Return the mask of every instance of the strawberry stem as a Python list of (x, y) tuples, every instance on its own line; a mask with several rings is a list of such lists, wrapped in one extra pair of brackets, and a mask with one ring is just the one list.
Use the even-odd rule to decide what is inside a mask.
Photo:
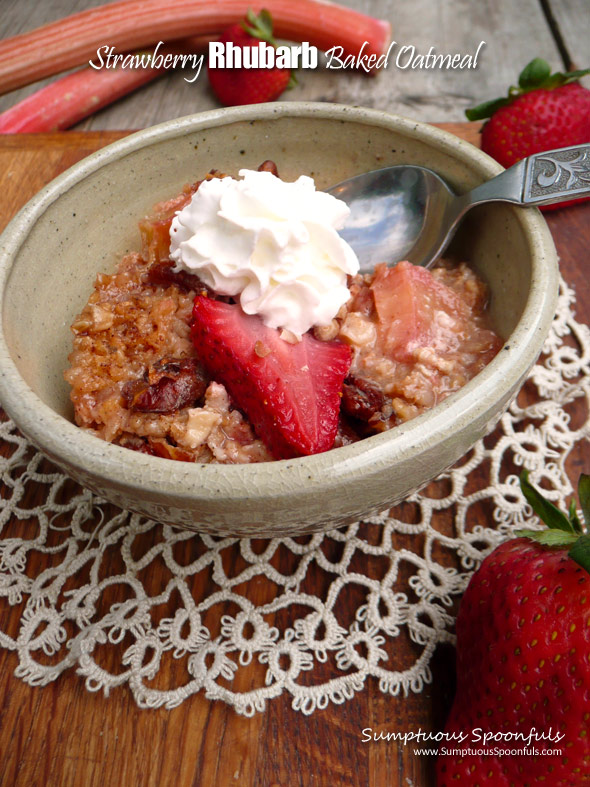
[(573, 525), (576, 533), (579, 534), (583, 533), (582, 525), (578, 517), (576, 504), (574, 499), (570, 500), (569, 513), (569, 520)]
[(276, 41), (273, 35), (273, 27), (272, 16), (268, 10), (262, 9), (258, 15), (251, 9), (249, 9), (245, 19), (240, 23), (243, 30), (253, 37), (266, 42), (275, 47), (277, 46)]
[[(277, 44), (276, 40), (273, 35), (273, 27), (272, 16), (268, 10), (262, 9), (258, 15), (251, 9), (249, 9), (245, 19), (240, 24), (243, 30), (253, 37), (266, 42), (276, 48)], [(291, 70), (289, 81), (285, 89), (292, 89), (298, 84), (295, 72)]]

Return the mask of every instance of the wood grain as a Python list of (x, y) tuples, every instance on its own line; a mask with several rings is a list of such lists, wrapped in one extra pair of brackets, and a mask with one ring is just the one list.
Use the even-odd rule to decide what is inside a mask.
[[(453, 650), (439, 646), (432, 663), (434, 681), (420, 694), (405, 698), (383, 695), (373, 679), (350, 701), (306, 717), (292, 710), (287, 694), (269, 702), (266, 711), (250, 719), (238, 715), (223, 703), (211, 703), (200, 693), (173, 710), (138, 710), (127, 688), (113, 690), (109, 698), (87, 691), (81, 678), (71, 670), (44, 688), (31, 688), (13, 675), (17, 662), (15, 654), (0, 649), (0, 785), (8, 787), (66, 787), (73, 784), (88, 787), (125, 784), (155, 787), (198, 785), (224, 787), (235, 784), (268, 787), (306, 787), (310, 785), (396, 787), (429, 787), (434, 784), (434, 760), (414, 757), (411, 747), (384, 741), (363, 744), (362, 729), (371, 727), (374, 731), (440, 731), (453, 694)], [(0, 227), (49, 179), (84, 156), (126, 132), (68, 133), (0, 138), (0, 168), (3, 198), (0, 208)], [(548, 213), (548, 220), (557, 244), (564, 276), (577, 287), (578, 320), (590, 320), (590, 301), (585, 264), (590, 233), (590, 204)], [(21, 606), (10, 607), (0, 603), (0, 629), (16, 636)], [(590, 452), (586, 443), (573, 450), (568, 467), (572, 478), (590, 465)], [(174, 685), (180, 668), (170, 659), (158, 675), (157, 686)], [(248, 595), (255, 603), (275, 592), (264, 579), (249, 584)], [(414, 644), (396, 642), (391, 658), (402, 664), (415, 656)], [(445, 125), (447, 129), (477, 143), (478, 124)], [(165, 581), (165, 569), (156, 563), (144, 580), (153, 589)], [(196, 576), (191, 589), (196, 598), (207, 592), (208, 575)], [(104, 572), (115, 571), (121, 559), (116, 550), (104, 555)], [(29, 565), (30, 575), (39, 575), (47, 560), (38, 554)], [(359, 600), (350, 595), (341, 600), (342, 607), (351, 617)], [(311, 589), (321, 587), (324, 578), (319, 570), (311, 571), (308, 579)], [(137, 541), (138, 554), (150, 547), (157, 534)], [(11, 522), (10, 533), (23, 536), (28, 524)], [(363, 569), (377, 574), (381, 566), (368, 557)], [(236, 567), (240, 558), (235, 550), (228, 555), (228, 567)], [(439, 522), (440, 528), (452, 528), (449, 519)], [(286, 625), (278, 614), (274, 624)], [(377, 538), (377, 526), (367, 535)]]
[[(554, 34), (560, 37), (567, 55), (565, 66), (578, 69), (585, 69), (590, 67), (590, 4), (585, 0), (560, 0), (556, 2), (547, 1), (547, 14), (551, 25), (555, 25)], [(590, 81), (587, 77), (584, 81), (586, 86), (590, 86)]]

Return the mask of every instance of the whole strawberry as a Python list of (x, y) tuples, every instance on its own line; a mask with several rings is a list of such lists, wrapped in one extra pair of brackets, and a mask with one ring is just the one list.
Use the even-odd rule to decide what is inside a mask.
[[(577, 787), (590, 782), (590, 545), (590, 536), (583, 533), (573, 504), (567, 517), (529, 485), (526, 471), (521, 478), (523, 493), (537, 512), (551, 528), (545, 531), (519, 531), (524, 536), (505, 542), (486, 558), (466, 589), (457, 620), (457, 692), (445, 731), (444, 743), (437, 764), (438, 787), (470, 786), (491, 787), (546, 785), (553, 787)], [(587, 526), (590, 521), (590, 476), (580, 476), (579, 495)]]
[[(244, 105), (272, 101), (279, 97), (292, 81), (290, 69), (277, 67), (269, 68), (243, 68), (214, 67), (208, 66), (208, 76), (210, 84), (220, 102), (227, 106)], [(232, 44), (242, 49), (255, 48), (263, 41), (276, 47), (273, 35), (271, 14), (264, 9), (257, 15), (250, 9), (245, 20), (231, 26), (224, 31), (218, 40), (225, 44)]]
[[(507, 168), (524, 158), (535, 153), (590, 142), (590, 91), (576, 81), (590, 70), (551, 74), (551, 68), (546, 61), (536, 58), (527, 65), (519, 76), (518, 87), (511, 86), (506, 97), (486, 102), (465, 112), (469, 120), (479, 120), (490, 117), (482, 128), (481, 148)], [(558, 206), (544, 206), (544, 211)]]

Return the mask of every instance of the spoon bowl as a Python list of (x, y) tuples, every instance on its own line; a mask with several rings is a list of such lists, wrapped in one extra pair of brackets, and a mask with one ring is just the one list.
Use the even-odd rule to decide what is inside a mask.
[(377, 263), (384, 261), (392, 262), (407, 259), (414, 263), (427, 266), (433, 262), (446, 237), (447, 232), (444, 220), (457, 197), (442, 178), (433, 171), (420, 166), (400, 165), (361, 174), (330, 189), (329, 193), (347, 203), (351, 211), (345, 227), (340, 231), (341, 237), (349, 243), (357, 254), (362, 272), (371, 272)]
[(350, 214), (340, 234), (357, 253), (362, 274), (371, 272), (380, 261), (394, 264), (402, 259), (429, 268), (448, 246), (461, 219), (470, 208), (486, 202), (503, 201), (521, 205), (547, 205), (582, 197), (590, 197), (590, 145), (578, 145), (537, 154), (524, 159), (504, 172), (463, 195), (457, 195), (437, 173), (421, 166), (399, 165), (363, 173), (333, 186), (326, 191), (345, 202), (350, 208)]

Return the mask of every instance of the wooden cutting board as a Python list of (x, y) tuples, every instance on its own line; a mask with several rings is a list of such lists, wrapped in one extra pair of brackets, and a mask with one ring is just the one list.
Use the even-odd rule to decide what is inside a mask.
[[(266, 712), (251, 719), (242, 718), (222, 703), (211, 703), (200, 693), (173, 710), (139, 711), (126, 688), (114, 691), (109, 698), (86, 691), (82, 680), (71, 672), (44, 688), (28, 686), (13, 675), (18, 661), (13, 653), (0, 649), (0, 785), (111, 785), (125, 782), (134, 785), (202, 784), (215, 785), (358, 784), (370, 784), (374, 787), (432, 784), (433, 760), (413, 758), (410, 746), (361, 744), (360, 729), (371, 724), (393, 730), (441, 730), (450, 700), (449, 676), (452, 672), (452, 651), (439, 648), (433, 660), (434, 682), (422, 694), (396, 698), (383, 695), (372, 681), (349, 702), (320, 711), (308, 718), (292, 711), (288, 695), (272, 701)], [(46, 183), (80, 159), (130, 132), (65, 132), (52, 134), (0, 136), (0, 229)], [(577, 320), (590, 323), (590, 293), (587, 287), (590, 239), (590, 202), (546, 214), (560, 257), (564, 278), (577, 289)], [(567, 467), (571, 479), (590, 467), (590, 451), (587, 442), (572, 451)], [(0, 629), (15, 637), (23, 606), (0, 607)], [(444, 124), (442, 127), (478, 144), (478, 124)], [(254, 595), (264, 593), (264, 583), (251, 588)], [(25, 521), (11, 523), (21, 536)]]

